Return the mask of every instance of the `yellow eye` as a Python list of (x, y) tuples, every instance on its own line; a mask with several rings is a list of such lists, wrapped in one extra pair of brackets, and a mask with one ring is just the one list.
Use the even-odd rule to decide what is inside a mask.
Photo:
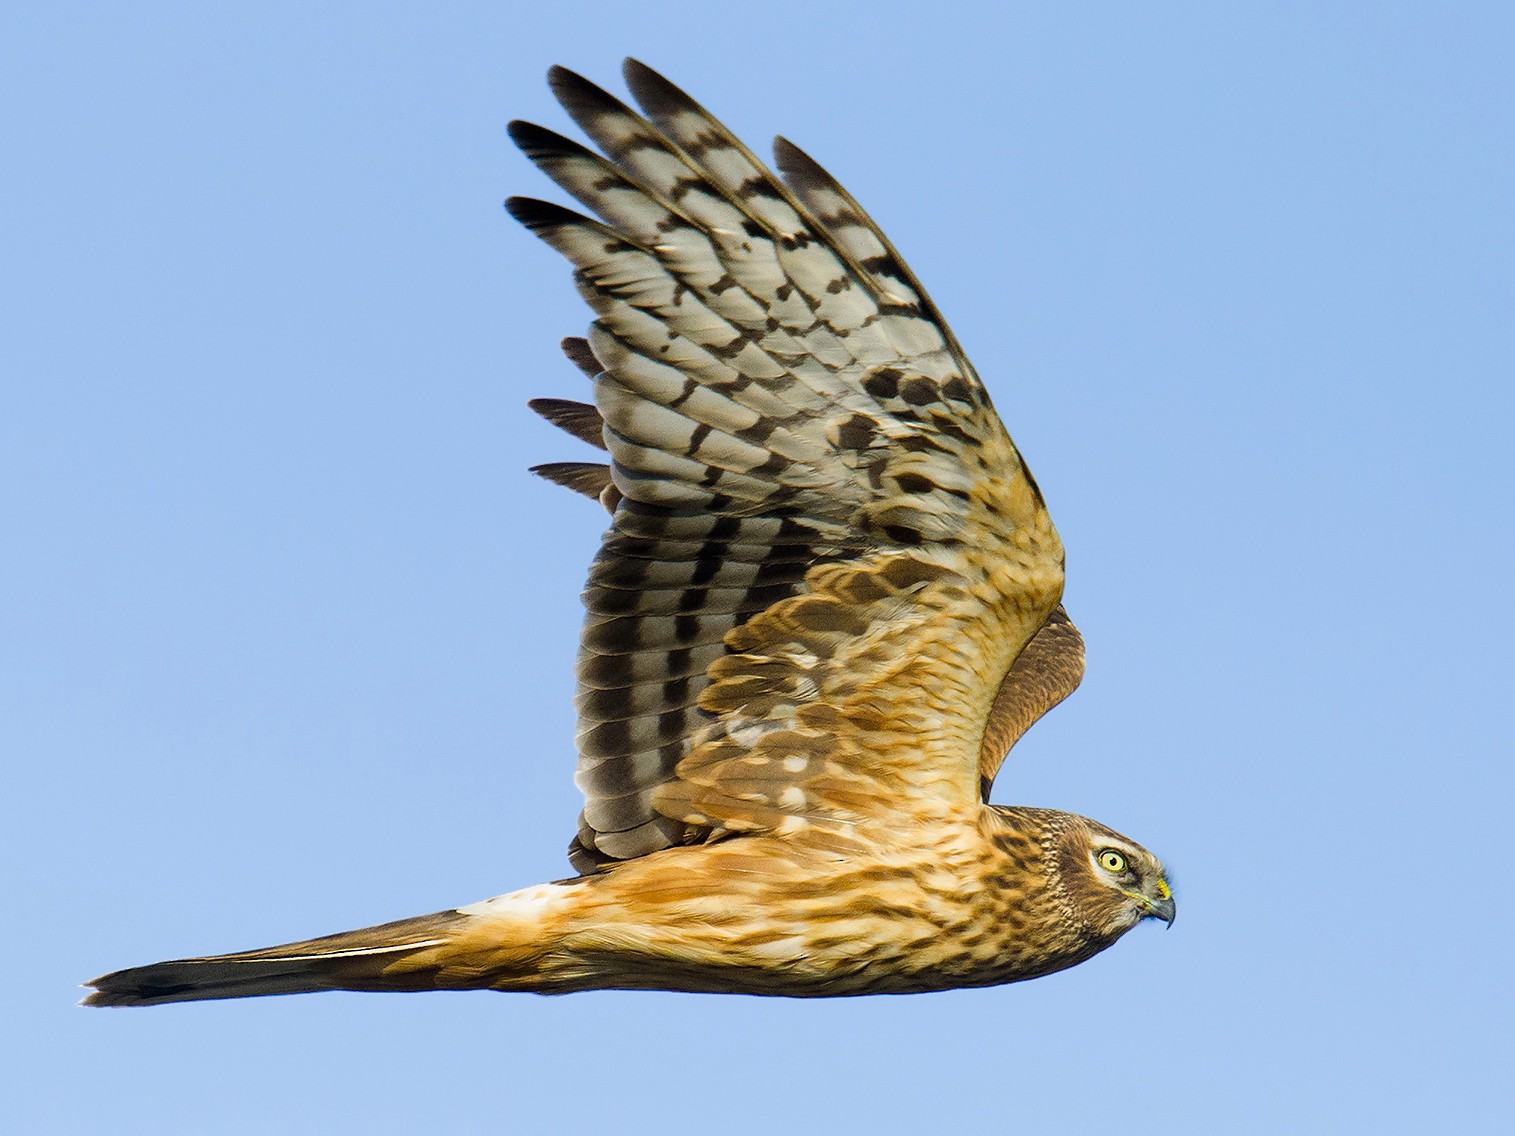
[(1127, 871), (1127, 861), (1125, 856), (1119, 852), (1112, 849), (1106, 849), (1099, 853), (1097, 859), (1101, 867), (1112, 873), (1118, 874)]

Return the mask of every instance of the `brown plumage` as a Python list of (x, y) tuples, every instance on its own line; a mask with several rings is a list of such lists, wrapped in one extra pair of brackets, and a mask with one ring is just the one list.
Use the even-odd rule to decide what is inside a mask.
[(782, 182), (689, 97), (643, 66), (628, 61), (626, 78), (646, 117), (562, 68), (549, 76), (558, 99), (605, 156), (537, 126), (513, 123), (512, 137), (538, 166), (600, 219), (540, 201), (511, 199), (511, 214), (568, 258), (596, 319), (587, 339), (565, 339), (564, 350), (591, 381), (595, 403), (539, 398), (531, 407), (575, 437), (608, 451), (608, 462), (550, 462), (534, 472), (603, 503), (612, 521), (590, 572), (579, 665), (577, 782), (586, 800), (569, 856), (581, 875), (438, 914), (259, 951), (155, 964), (97, 978), (89, 1005), (128, 1005), (320, 990), (648, 988), (809, 996), (921, 991), (1011, 982), (1066, 968), (1103, 949), (1145, 916), (1172, 921), (1173, 902), (1159, 861), (1110, 829), (1071, 814), (985, 803), (1006, 752), (1035, 721), (1079, 685), (1084, 644), (1062, 608), (1063, 551), (1040, 494), (955, 338), (904, 262), (852, 197), (790, 142), (775, 144)]

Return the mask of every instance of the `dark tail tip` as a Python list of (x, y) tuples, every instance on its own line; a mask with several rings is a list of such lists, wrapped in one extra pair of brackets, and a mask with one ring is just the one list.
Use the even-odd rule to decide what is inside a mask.
[(433, 988), (433, 965), (422, 952), (447, 945), (450, 937), (469, 917), (452, 910), (281, 946), (234, 954), (173, 960), (112, 972), (85, 984), (94, 990), (81, 1004), (93, 1007), (144, 1006), (178, 1002), (338, 990), (408, 990)]

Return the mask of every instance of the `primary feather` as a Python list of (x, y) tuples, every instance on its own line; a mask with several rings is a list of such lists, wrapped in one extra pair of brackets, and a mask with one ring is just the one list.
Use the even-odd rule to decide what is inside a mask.
[[(840, 777), (848, 792), (889, 799), (895, 778), (879, 776), (871, 752), (900, 747), (906, 734), (957, 754), (947, 775), (936, 752), (921, 752), (906, 779), (931, 796), (946, 775), (958, 800), (979, 791), (965, 756), (979, 745), (993, 692), (1058, 599), (1062, 552), (1037, 494), (977, 378), (915, 278), (855, 201), (795, 146), (779, 144), (786, 186), (691, 98), (634, 62), (626, 74), (646, 118), (571, 71), (553, 69), (552, 89), (605, 156), (537, 126), (513, 123), (512, 135), (531, 159), (599, 218), (516, 198), (511, 213), (574, 263), (578, 285), (599, 318), (587, 337), (602, 432), (620, 505), (590, 577), (580, 673), (579, 785), (587, 799), (572, 857), (581, 869), (701, 838), (710, 830), (770, 826), (784, 809), (834, 810), (821, 787)], [(866, 702), (919, 694), (949, 729), (873, 721)], [(967, 659), (940, 637), (981, 620), (988, 657)], [(830, 751), (801, 777), (781, 772), (820, 746)], [(777, 744), (767, 776), (754, 777), (755, 763)], [(598, 475), (575, 467), (570, 476), (591, 489)], [(581, 415), (570, 427), (581, 438), (595, 428)], [(933, 665), (959, 694), (943, 696)]]

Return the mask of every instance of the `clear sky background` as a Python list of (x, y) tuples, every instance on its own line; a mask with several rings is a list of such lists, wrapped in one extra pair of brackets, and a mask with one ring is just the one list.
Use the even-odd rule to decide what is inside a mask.
[[(1492, 1129), (1511, 1115), (1511, 492), (1515, 7), (1501, 3), (752, 4), (562, 3), (33, 3), (7, 17), (0, 81), (5, 118), (0, 716), (4, 766), (3, 1127), (29, 1133), (397, 1133), (1448, 1132)], [(585, 384), (554, 346), (588, 322), (563, 263), (499, 210), (506, 193), (554, 194), (503, 135), (512, 116), (568, 130), (542, 79), (556, 61), (613, 86), (626, 53), (667, 71), (756, 146), (785, 132), (839, 175), (891, 233), (955, 326), (1041, 482), (1069, 550), (1068, 606), (1090, 641), (1088, 681), (1015, 751), (996, 797), (1088, 813), (1143, 842), (1173, 865), (1180, 915), (1171, 932), (1145, 925), (1089, 964), (1033, 984), (930, 996), (806, 1003), (663, 994), (316, 996), (95, 1013), (74, 1007), (81, 979), (165, 957), (249, 948), (434, 910), (562, 875), (573, 821), (571, 679), (581, 578), (604, 522), (594, 507), (524, 473), (582, 450), (525, 411), (530, 395), (582, 396)]]

